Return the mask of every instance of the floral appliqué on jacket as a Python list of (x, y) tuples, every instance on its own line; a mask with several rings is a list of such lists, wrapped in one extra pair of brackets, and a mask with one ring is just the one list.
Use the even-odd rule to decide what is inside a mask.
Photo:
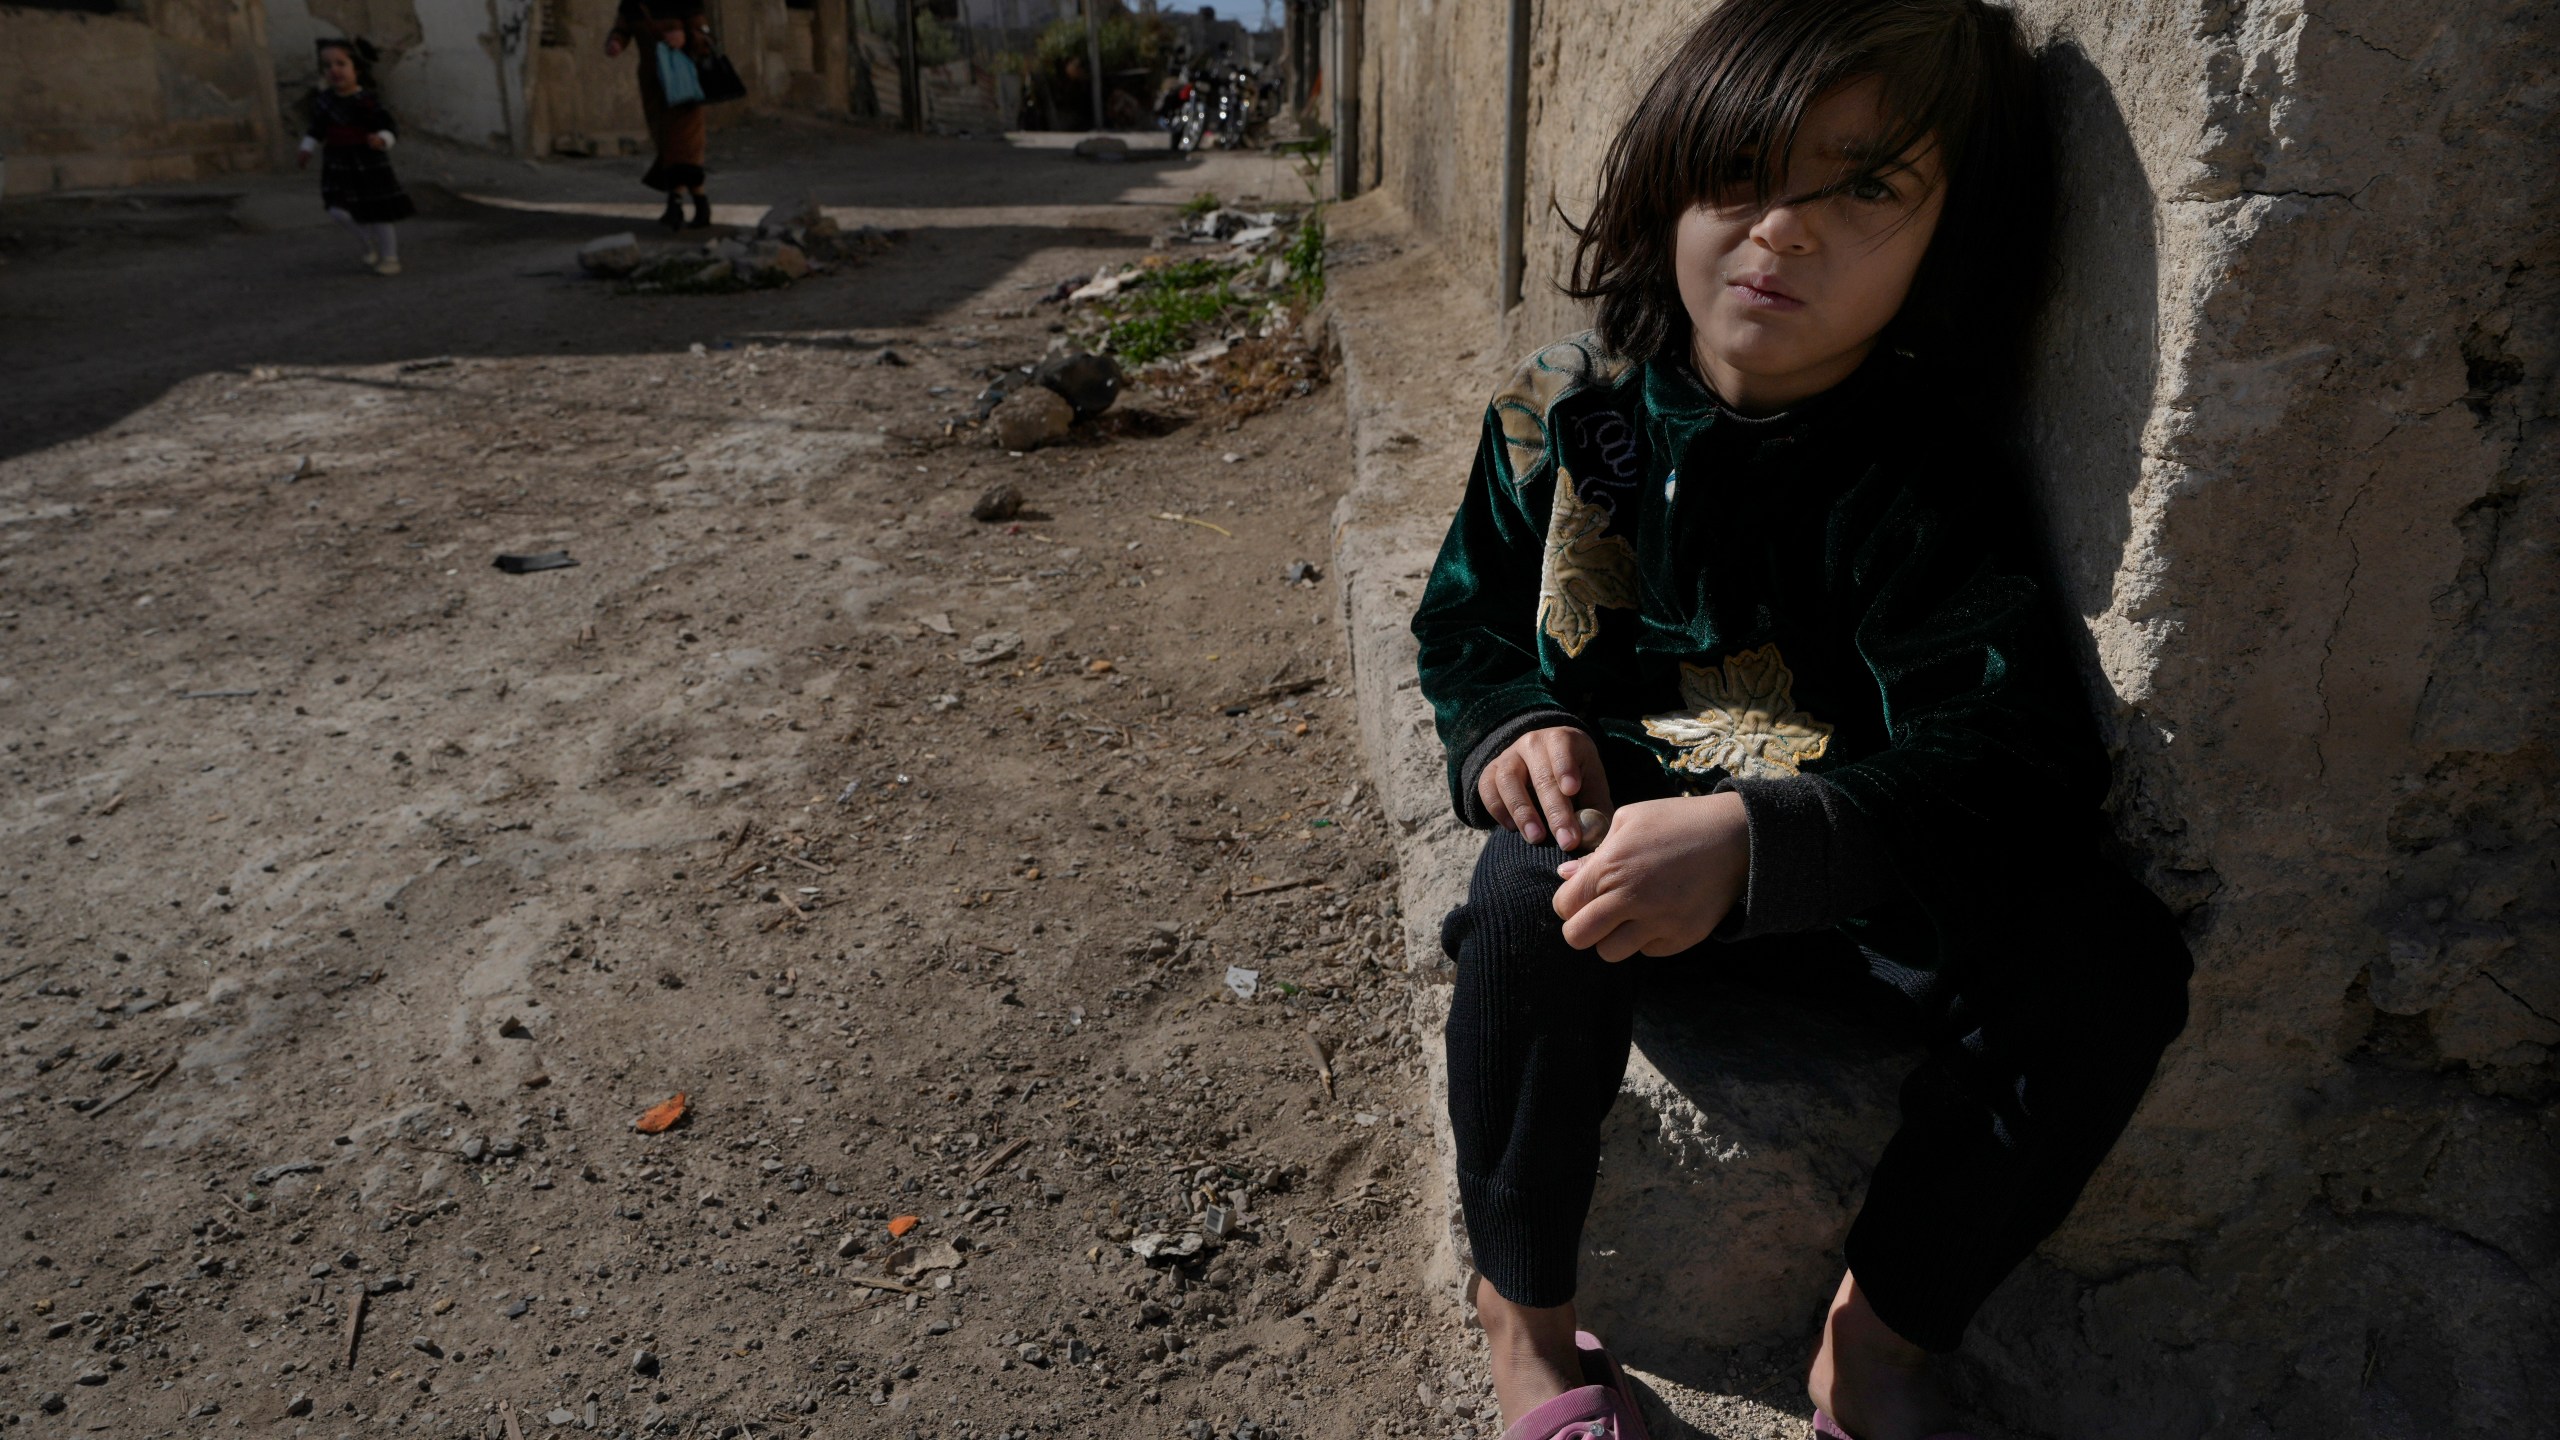
[(1678, 756), (1667, 763), (1672, 770), (1701, 774), (1717, 770), (1742, 778), (1777, 778), (1797, 775), (1802, 765), (1824, 755), (1834, 727), (1796, 709), (1791, 695), (1794, 678), (1774, 644), (1726, 657), (1719, 668), (1681, 665), (1681, 700), (1695, 713), (1647, 716), (1643, 721), (1646, 732), (1681, 748)]
[(1579, 656), (1599, 631), (1598, 608), (1635, 608), (1637, 558), (1626, 538), (1604, 534), (1613, 512), (1604, 504), (1582, 499), (1570, 474), (1558, 472), (1545, 548), (1538, 601), (1538, 622), (1543, 632), (1555, 640), (1568, 656)]

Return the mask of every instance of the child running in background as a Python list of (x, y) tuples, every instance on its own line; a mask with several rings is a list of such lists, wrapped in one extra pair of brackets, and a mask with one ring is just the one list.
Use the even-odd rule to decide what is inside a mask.
[(322, 156), (322, 200), (329, 213), (364, 244), (366, 264), (381, 276), (400, 274), (395, 224), (416, 212), (392, 168), (388, 153), (396, 142), (397, 125), (373, 89), (367, 65), (357, 41), (328, 38), (317, 43), (322, 83), (310, 98), (311, 123), (301, 144), (298, 164), (306, 168), (315, 149)]
[(1885, 1001), (1930, 1054), (1901, 1090), (1901, 1127), (1876, 1161), (1808, 1374), (1818, 1434), (1888, 1440), (1955, 1434), (1928, 1359), (1954, 1349), (1983, 1300), (2068, 1214), (2185, 1022), (2189, 955), (2165, 907), (2104, 860), (2099, 812), (2110, 770), (2022, 531), (2028, 505), (2010, 462), (2027, 337), (2047, 268), (2048, 141), (2031, 60), (2011, 13), (1973, 0), (1723, 0), (1687, 36), (1612, 145), (1567, 292), (1596, 304), (1596, 330), (1535, 354), (1491, 403), (1468, 487), (1413, 623), (1460, 815), (1493, 833), (1442, 940), (1458, 966), (1448, 1031), (1449, 1101), (1480, 1316), (1510, 1440), (1613, 1440), (1645, 1434), (1621, 1371), (1574, 1318), (1578, 1255), (1606, 1116), (1628, 1062), (1633, 1006), (1650, 973)]

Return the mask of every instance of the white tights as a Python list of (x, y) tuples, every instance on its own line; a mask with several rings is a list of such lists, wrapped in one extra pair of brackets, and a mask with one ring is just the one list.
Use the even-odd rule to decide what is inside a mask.
[(343, 208), (332, 207), (326, 212), (345, 227), (382, 260), (397, 260), (396, 226), (389, 222), (368, 224), (357, 222), (350, 212)]

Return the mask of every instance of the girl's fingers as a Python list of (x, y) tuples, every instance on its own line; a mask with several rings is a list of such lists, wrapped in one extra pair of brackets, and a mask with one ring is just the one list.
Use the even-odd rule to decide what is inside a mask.
[(1497, 762), (1491, 772), (1500, 802), (1495, 811), (1507, 828), (1514, 829), (1530, 844), (1540, 843), (1544, 835), (1538, 824), (1538, 809), (1526, 784), (1524, 766), (1508, 762)]
[(1568, 850), (1574, 849), (1578, 839), (1574, 805), (1569, 793), (1561, 789), (1549, 755), (1537, 750), (1531, 756), (1528, 767), (1537, 803), (1543, 812), (1547, 827), (1556, 837), (1560, 846)]
[[(1565, 916), (1561, 934), (1567, 943), (1577, 949), (1590, 950), (1631, 918), (1634, 910), (1622, 893), (1613, 892), (1582, 900)], [(1557, 899), (1557, 909), (1564, 914), (1565, 892), (1560, 890)]]

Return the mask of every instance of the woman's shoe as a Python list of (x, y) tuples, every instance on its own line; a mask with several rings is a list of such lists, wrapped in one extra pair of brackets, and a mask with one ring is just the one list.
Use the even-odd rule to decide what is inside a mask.
[(685, 221), (681, 197), (671, 192), (658, 221), (660, 225), (670, 231), (676, 231), (682, 229)]
[(713, 223), (711, 207), (706, 195), (697, 194), (693, 200), (693, 210), (690, 228), (703, 229), (711, 227)]
[(397, 258), (377, 259), (371, 267), (376, 274), (384, 276), (396, 276), (402, 272), (401, 262)]

